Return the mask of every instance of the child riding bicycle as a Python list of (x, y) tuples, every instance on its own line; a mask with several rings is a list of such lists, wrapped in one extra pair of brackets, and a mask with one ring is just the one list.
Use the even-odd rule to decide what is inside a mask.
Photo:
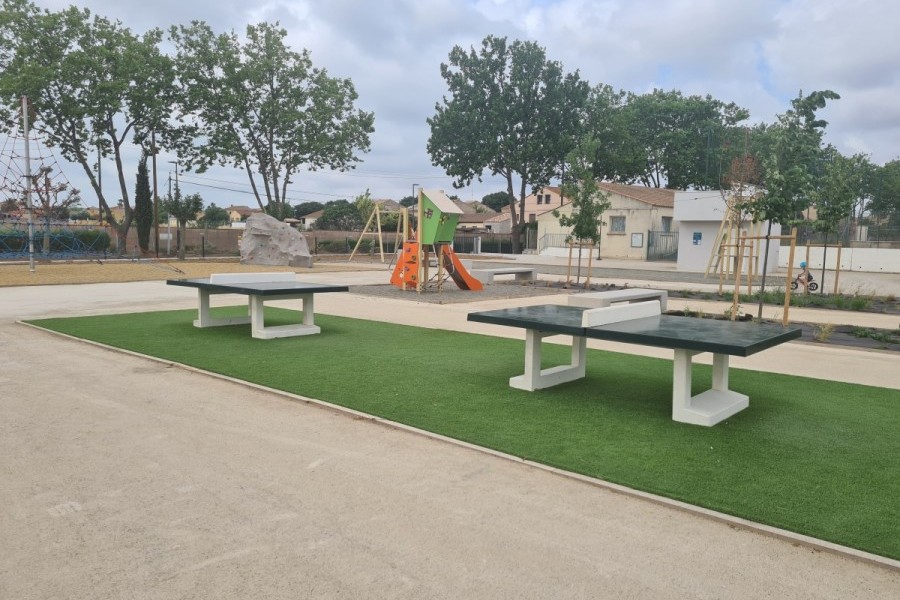
[(791, 282), (791, 289), (796, 290), (799, 285), (803, 285), (805, 292), (814, 291), (818, 290), (818, 284), (813, 281), (814, 280), (813, 276), (809, 270), (805, 261), (801, 261), (800, 266), (801, 270), (793, 282)]

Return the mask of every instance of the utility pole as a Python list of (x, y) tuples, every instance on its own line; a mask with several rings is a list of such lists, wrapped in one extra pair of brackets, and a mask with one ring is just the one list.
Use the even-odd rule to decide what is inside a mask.
[[(168, 258), (171, 253), (171, 237), (170, 218), (170, 214), (168, 210), (166, 211), (167, 227), (167, 245), (166, 254)], [(168, 199), (170, 203), (173, 199), (172, 192), (172, 181), (171, 170), (168, 177), (168, 190), (169, 188)], [(177, 177), (177, 166), (176, 168), (176, 179)], [(172, 161), (168, 161), (171, 163)], [(177, 183), (176, 188), (177, 190)]]
[(35, 273), (34, 252), (34, 230), (33, 209), (31, 199), (31, 186), (30, 149), (30, 137), (28, 115), (28, 99), (24, 95), (21, 100), (23, 120), (23, 129), (25, 136), (25, 148), (24, 152), (25, 164), (25, 195), (28, 227), (29, 253), (29, 269), (31, 273)]
[(155, 138), (155, 130), (151, 133), (152, 157), (153, 183), (153, 196), (154, 200), (153, 209), (154, 235), (155, 239), (154, 244), (155, 253), (157, 260), (159, 257), (159, 204), (157, 178), (157, 159), (156, 161), (157, 150)]

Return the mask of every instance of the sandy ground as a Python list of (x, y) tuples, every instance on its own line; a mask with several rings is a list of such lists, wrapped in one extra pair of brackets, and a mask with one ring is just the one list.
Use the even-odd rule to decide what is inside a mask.
[(27, 262), (0, 264), (0, 287), (16, 286), (79, 284), (162, 280), (180, 278), (206, 277), (213, 273), (295, 271), (299, 273), (309, 273), (360, 270), (360, 265), (336, 263), (316, 264), (311, 268), (295, 268), (275, 266), (242, 265), (235, 259), (205, 261), (193, 260), (180, 261), (174, 260), (153, 261), (149, 260), (132, 261), (128, 260), (104, 261), (79, 261), (36, 263), (35, 270), (31, 271)]

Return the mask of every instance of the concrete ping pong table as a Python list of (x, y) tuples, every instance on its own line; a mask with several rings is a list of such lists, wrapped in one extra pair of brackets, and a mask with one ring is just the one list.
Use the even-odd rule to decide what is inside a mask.
[[(208, 278), (166, 280), (168, 285), (198, 288), (199, 298), (198, 319), (193, 322), (195, 327), (209, 327), (250, 323), (252, 338), (267, 339), (316, 334), (320, 332), (320, 328), (314, 324), (314, 293), (349, 291), (349, 286), (298, 282), (294, 273), (288, 272), (254, 273), (215, 274)], [(264, 327), (264, 302), (268, 299), (302, 299), (303, 322), (298, 324)], [(239, 294), (248, 296), (248, 315), (236, 317), (213, 317), (210, 308), (210, 298), (211, 294)]]
[[(590, 338), (674, 349), (674, 357), (672, 418), (676, 421), (705, 426), (712, 426), (749, 406), (749, 397), (728, 389), (729, 356), (747, 356), (801, 336), (801, 330), (777, 325), (683, 317), (659, 314), (659, 303), (655, 301), (619, 307), (592, 309), (576, 306), (542, 305), (469, 313), (468, 321), (526, 328), (525, 374), (510, 378), (510, 387), (532, 391), (585, 377), (586, 339)], [(571, 364), (541, 370), (541, 343), (543, 338), (559, 334), (572, 335)], [(713, 352), (713, 380), (711, 389), (691, 397), (692, 356), (704, 352)], [(630, 306), (633, 318), (591, 325), (588, 313), (628, 311)]]

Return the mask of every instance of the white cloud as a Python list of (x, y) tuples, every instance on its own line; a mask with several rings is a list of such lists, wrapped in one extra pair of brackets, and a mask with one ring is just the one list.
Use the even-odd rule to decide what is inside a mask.
[[(403, 197), (415, 182), (450, 190), (450, 180), (432, 165), (425, 149), (429, 131), (425, 121), (447, 90), (438, 69), (454, 45), (475, 46), (488, 34), (535, 41), (545, 47), (548, 55), (593, 84), (603, 83), (640, 93), (659, 87), (736, 102), (750, 110), (752, 122), (772, 122), (801, 90), (832, 89), (842, 95), (821, 114), (829, 123), (826, 139), (845, 153), (869, 152), (877, 163), (895, 159), (900, 152), (900, 45), (894, 30), (900, 19), (900, 4), (874, 0), (746, 0), (738, 3), (715, 0), (405, 0), (273, 0), (257, 3), (229, 0), (210, 1), (82, 0), (93, 12), (120, 20), (136, 32), (202, 19), (219, 31), (243, 31), (248, 23), (279, 20), (294, 48), (309, 48), (315, 65), (327, 68), (331, 76), (351, 78), (359, 94), (358, 107), (376, 112), (371, 151), (353, 174), (334, 174), (321, 172), (298, 175), (295, 196), (316, 199), (353, 196), (369, 188), (376, 197)], [(478, 197), (502, 188), (498, 181), (489, 181), (464, 194)], [(42, 0), (38, 4), (56, 11), (68, 5), (70, 0)], [(223, 170), (221, 178), (243, 183), (244, 173)]]

